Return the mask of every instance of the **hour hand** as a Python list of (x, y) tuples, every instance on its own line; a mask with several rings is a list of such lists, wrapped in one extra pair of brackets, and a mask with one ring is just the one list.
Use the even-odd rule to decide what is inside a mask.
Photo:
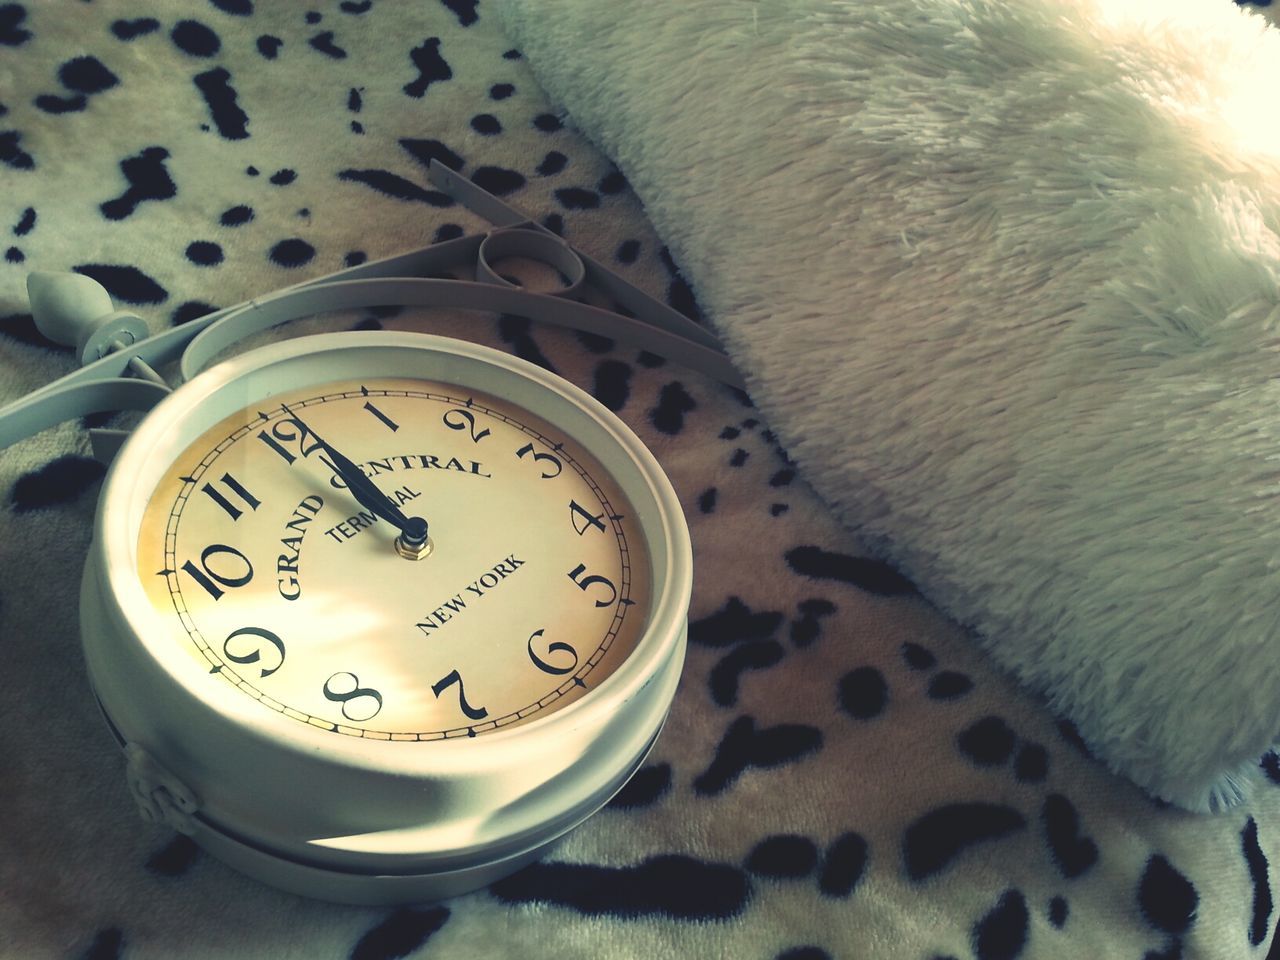
[(421, 518), (409, 518), (361, 471), (357, 465), (321, 437), (286, 405), (281, 405), (291, 418), (310, 433), (328, 455), (320, 457), (333, 472), (343, 480), (351, 494), (361, 505), (397, 528), (408, 545), (416, 547), (425, 544), (427, 537), (427, 522)]

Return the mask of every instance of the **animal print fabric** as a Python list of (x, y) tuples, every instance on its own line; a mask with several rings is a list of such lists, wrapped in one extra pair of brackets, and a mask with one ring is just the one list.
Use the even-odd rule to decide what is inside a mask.
[[(95, 706), (80, 659), (76, 594), (103, 467), (89, 457), (85, 422), (69, 423), (0, 453), (0, 956), (10, 959), (420, 957), (1012, 960), (1016, 958), (1263, 958), (1276, 924), (1269, 864), (1280, 849), (1280, 759), (1263, 763), (1273, 789), (1223, 816), (1195, 816), (1160, 806), (1092, 762), (1071, 729), (1013, 686), (895, 572), (864, 559), (855, 535), (836, 527), (744, 395), (616, 341), (535, 326), (522, 319), (383, 308), (299, 322), (288, 333), (377, 327), (450, 334), (501, 348), (547, 366), (592, 393), (634, 428), (668, 471), (691, 523), (696, 569), (687, 666), (668, 724), (647, 763), (613, 801), (540, 862), (479, 892), (445, 903), (386, 908), (333, 906), (279, 893), (236, 874), (166, 828), (142, 823), (128, 798), (121, 758)], [(70, 350), (44, 339), (28, 315), (23, 282), (28, 269), (71, 269), (95, 278), (157, 331), (286, 284), (487, 227), (425, 181), (426, 163), (438, 158), (677, 308), (697, 317), (699, 308), (620, 174), (552, 110), (482, 2), (463, 0), (76, 2), (0, 3), (0, 400), (9, 401), (75, 368)]]

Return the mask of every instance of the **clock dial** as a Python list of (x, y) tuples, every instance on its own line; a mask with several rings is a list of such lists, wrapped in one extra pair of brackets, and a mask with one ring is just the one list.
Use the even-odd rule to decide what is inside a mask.
[[(224, 419), (184, 449), (159, 481), (144, 510), (137, 548), (137, 572), (152, 605), (170, 627), (172, 641), (209, 669), (209, 683), (229, 684), (271, 710), (319, 728), (362, 738), (413, 741), (478, 736), (547, 716), (599, 687), (633, 650), (644, 629), (650, 598), (650, 560), (629, 503), (603, 466), (574, 438), (520, 407), (497, 397), (438, 382), (400, 377), (329, 383), (281, 393)], [(351, 460), (400, 514), (427, 522), (431, 551), (397, 549), (398, 528), (350, 490), (334, 460)]]

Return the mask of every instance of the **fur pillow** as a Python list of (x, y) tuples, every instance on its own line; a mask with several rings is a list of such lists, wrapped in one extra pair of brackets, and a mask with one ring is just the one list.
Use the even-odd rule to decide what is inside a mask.
[(1065, 717), (1111, 768), (1188, 809), (1211, 810), (1245, 797), (1280, 727), (1280, 148), (1272, 94), (1280, 87), (1280, 32), (1230, 2), (1147, 0), (881, 0), (600, 4), (584, 0), (507, 3), (505, 21), (545, 87), (624, 170), (751, 383), (751, 393), (808, 479), (851, 525)]

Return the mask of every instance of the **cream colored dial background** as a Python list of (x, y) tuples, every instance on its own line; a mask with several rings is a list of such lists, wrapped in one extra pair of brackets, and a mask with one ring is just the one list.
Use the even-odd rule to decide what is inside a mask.
[[(269, 708), (304, 722), (354, 736), (414, 740), (481, 734), (535, 718), (571, 703), (601, 683), (628, 656), (640, 636), (649, 599), (649, 562), (628, 502), (597, 461), (575, 441), (525, 410), (488, 395), (430, 381), (384, 378), (326, 384), (280, 394), (221, 422), (188, 447), (165, 473), (146, 508), (138, 545), (138, 573), (152, 603), (172, 624), (173, 641), (210, 668), (210, 683), (231, 683)], [(394, 551), (395, 527), (372, 515), (344, 488), (297, 429), (281, 404), (364, 471), (411, 516), (426, 518), (435, 550), (423, 560), (404, 559)]]

